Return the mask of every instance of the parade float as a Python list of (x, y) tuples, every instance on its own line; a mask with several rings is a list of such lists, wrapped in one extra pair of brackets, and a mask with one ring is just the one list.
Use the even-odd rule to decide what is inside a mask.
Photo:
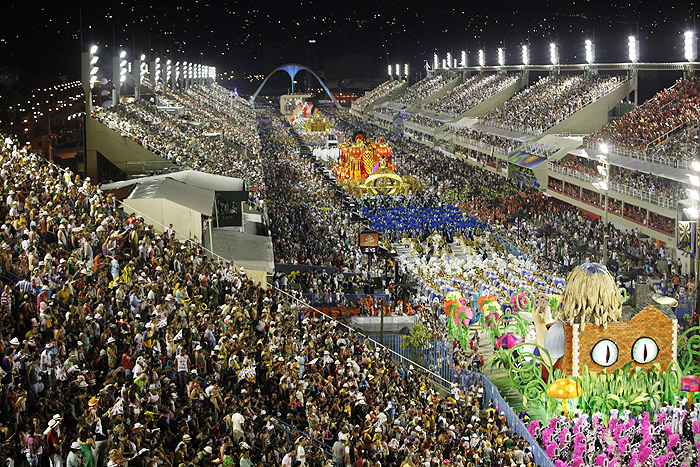
[[(610, 412), (630, 410), (631, 416), (658, 410), (664, 403), (674, 404), (685, 397), (691, 398), (698, 371), (700, 337), (698, 328), (691, 329), (679, 336), (677, 320), (668, 306), (660, 305), (652, 306), (650, 287), (643, 283), (637, 284), (634, 299), (628, 299), (624, 289), (618, 289), (612, 276), (601, 263), (585, 263), (574, 268), (568, 275), (563, 296), (535, 294), (524, 288), (516, 292), (506, 306), (497, 303), (495, 297), (478, 294), (464, 299), (457, 291), (447, 295), (444, 303), (450, 337), (468, 349), (470, 325), (477, 325), (490, 340), (495, 352), (487, 364), (492, 370), (501, 368), (507, 372), (509, 381), (522, 395), (524, 406), (541, 415), (543, 423), (574, 406), (577, 414), (601, 413), (607, 421)], [(557, 383), (569, 379), (567, 384)]]
[(356, 196), (371, 195), (395, 195), (421, 191), (420, 183), (414, 178), (410, 176), (401, 176), (397, 174), (392, 164), (392, 149), (387, 143), (381, 140), (375, 141), (367, 137), (362, 133), (356, 133), (353, 138), (338, 145), (339, 151), (339, 157), (332, 170), (339, 184), (345, 188), (348, 193)]

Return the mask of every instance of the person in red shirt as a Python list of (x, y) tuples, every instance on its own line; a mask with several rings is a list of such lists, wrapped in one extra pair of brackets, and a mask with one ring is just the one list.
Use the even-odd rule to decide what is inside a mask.
[(133, 363), (130, 356), (131, 348), (128, 348), (126, 352), (122, 355), (122, 366), (124, 369), (127, 380), (130, 380), (132, 375)]
[(61, 446), (61, 442), (57, 427), (59, 423), (56, 419), (50, 419), (47, 431), (45, 431), (45, 441), (47, 448), (51, 467), (62, 467)]

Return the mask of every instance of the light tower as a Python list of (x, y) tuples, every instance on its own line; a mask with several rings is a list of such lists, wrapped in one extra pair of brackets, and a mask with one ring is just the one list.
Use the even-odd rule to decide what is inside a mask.
[(98, 79), (99, 68), (98, 64), (99, 56), (97, 56), (98, 48), (96, 45), (92, 45), (88, 51), (81, 54), (81, 76), (82, 86), (85, 94), (86, 102), (86, 113), (91, 114), (93, 110), (92, 91)]

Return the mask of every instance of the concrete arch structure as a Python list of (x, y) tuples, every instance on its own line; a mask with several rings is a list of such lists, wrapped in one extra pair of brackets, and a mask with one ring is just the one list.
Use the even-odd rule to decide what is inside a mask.
[(320, 84), (336, 107), (340, 109), (340, 105), (319, 76), (312, 70), (304, 65), (291, 63), (293, 64), (286, 64), (276, 68), (266, 76), (264, 80), (249, 100), (253, 103), (261, 90), (265, 85), (269, 78), (279, 71), (285, 71), (290, 76), (292, 93), (294, 93), (294, 81), (295, 77), (299, 71), (304, 70), (308, 72), (314, 76)]

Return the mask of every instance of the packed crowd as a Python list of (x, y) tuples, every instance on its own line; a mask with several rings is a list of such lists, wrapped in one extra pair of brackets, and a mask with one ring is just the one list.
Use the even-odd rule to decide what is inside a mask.
[(2, 263), (4, 275), (17, 274), (17, 282), (3, 290), (1, 347), (2, 387), (2, 454), (14, 464), (63, 466), (188, 465), (385, 465), (414, 465), (427, 459), (431, 464), (466, 466), (485, 460), (493, 465), (530, 464), (527, 445), (510, 431), (493, 403), (484, 401), (479, 384), (462, 389), (455, 387), (449, 397), (441, 397), (419, 371), (395, 364), (382, 349), (375, 349), (363, 338), (310, 313), (275, 291), (258, 288), (235, 266), (212, 263), (198, 246), (176, 241), (173, 234), (157, 233), (141, 219), (121, 216), (113, 197), (104, 195), (93, 185), (59, 169), (11, 142), (0, 148), (4, 201), (0, 206), (4, 218)]
[(449, 79), (443, 75), (439, 74), (432, 77), (427, 77), (410, 86), (393, 101), (399, 103), (406, 107), (410, 107), (420, 103), (429, 96), (440, 89), (448, 83)]
[(131, 138), (138, 144), (184, 168), (196, 170), (244, 179), (255, 197), (260, 197), (264, 191), (262, 169), (258, 155), (260, 143), (257, 134), (251, 140), (251, 152), (246, 155), (240, 154), (227, 144), (232, 135), (243, 131), (243, 127), (233, 124), (230, 115), (236, 115), (236, 121), (248, 121), (246, 104), (233, 105), (216, 110), (216, 106), (225, 105), (225, 101), (219, 104), (220, 91), (213, 90), (206, 99), (202, 94), (209, 89), (203, 88), (197, 95), (192, 89), (186, 94), (168, 94), (169, 103), (173, 104), (177, 103), (184, 108), (184, 113), (180, 115), (172, 114), (147, 101), (142, 100), (131, 103), (120, 104), (108, 109), (100, 108), (95, 111), (94, 118), (120, 134)]
[(262, 121), (261, 132), (263, 139), (262, 160), (268, 187), (268, 196), (272, 201), (269, 207), (275, 259), (278, 263), (310, 265), (326, 265), (359, 273), (363, 257), (357, 248), (355, 232), (350, 223), (350, 214), (339, 209), (338, 201), (334, 196), (334, 189), (315, 169), (311, 160), (301, 157), (299, 139), (286, 120), (269, 115)]
[(447, 93), (434, 101), (423, 105), (423, 108), (439, 113), (445, 113), (455, 115), (459, 114), (471, 108), (480, 103), (504, 89), (520, 79), (520, 76), (516, 74), (479, 74), (470, 78)]
[(404, 120), (404, 122), (414, 123), (414, 124), (431, 129), (437, 128), (444, 124), (445, 122), (416, 113), (412, 113), (407, 116)]
[(351, 107), (351, 112), (361, 112), (369, 105), (393, 92), (402, 82), (398, 80), (388, 80), (371, 90), (366, 92), (365, 94), (352, 102)]
[(660, 144), (650, 149), (648, 153), (652, 156), (657, 156), (667, 165), (674, 165), (674, 160), (685, 161), (698, 160), (698, 132), (700, 131), (697, 123), (692, 123), (666, 139)]
[(516, 150), (521, 144), (514, 140), (506, 137), (490, 133), (467, 127), (462, 128), (457, 128), (452, 131), (458, 141), (467, 142), (489, 151), (493, 148), (506, 155)]
[(645, 151), (662, 142), (674, 131), (680, 127), (689, 123), (695, 123), (700, 115), (700, 82), (697, 77), (681, 78), (671, 87), (663, 90), (640, 106), (629, 112), (600, 130), (584, 138), (584, 142), (590, 145), (596, 145), (604, 143), (617, 147)]
[(590, 76), (578, 75), (551, 75), (542, 78), (537, 82), (514, 96), (503, 104), (490, 111), (480, 118), (480, 122), (486, 125), (529, 134), (540, 134), (567, 118), (576, 112), (619, 86), (622, 80), (618, 76), (606, 77), (595, 75)]

